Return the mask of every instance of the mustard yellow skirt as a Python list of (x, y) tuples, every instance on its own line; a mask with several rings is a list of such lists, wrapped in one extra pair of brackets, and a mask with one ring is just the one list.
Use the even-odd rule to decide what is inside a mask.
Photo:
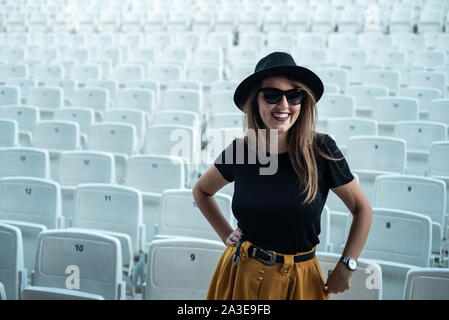
[(259, 260), (248, 255), (248, 248), (252, 245), (248, 240), (241, 245), (240, 252), (240, 259), (235, 267), (232, 262), (237, 247), (227, 247), (219, 261), (211, 281), (207, 296), (207, 300), (329, 300), (329, 296), (326, 292), (324, 280), (320, 266), (316, 257), (306, 261), (300, 262), (294, 262), (294, 256), (310, 253), (314, 250), (293, 255), (284, 255), (284, 262), (271, 265), (267, 265)]

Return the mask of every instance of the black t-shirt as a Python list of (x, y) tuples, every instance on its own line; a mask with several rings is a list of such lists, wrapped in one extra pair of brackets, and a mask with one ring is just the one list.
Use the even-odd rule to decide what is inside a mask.
[[(319, 243), (321, 213), (326, 201), (329, 189), (346, 184), (354, 178), (345, 159), (338, 161), (327, 160), (315, 153), (318, 173), (318, 192), (314, 201), (306, 205), (302, 204), (305, 198), (304, 187), (300, 182), (293, 168), (287, 152), (270, 156), (277, 158), (277, 170), (273, 171), (276, 166), (275, 162), (268, 163), (255, 157), (255, 152), (241, 139), (233, 141), (216, 159), (214, 164), (225, 179), (230, 182), (234, 182), (234, 193), (232, 203), (233, 213), (245, 238), (261, 248), (287, 254), (309, 251)], [(324, 153), (334, 158), (339, 158), (343, 157), (334, 140), (326, 134), (316, 134), (316, 140), (318, 145)], [(270, 166), (274, 174), (261, 174), (260, 168), (267, 170)]]

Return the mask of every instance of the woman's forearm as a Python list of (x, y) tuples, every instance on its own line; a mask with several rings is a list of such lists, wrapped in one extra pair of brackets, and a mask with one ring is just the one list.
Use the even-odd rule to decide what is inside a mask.
[(370, 206), (367, 206), (353, 213), (353, 218), (352, 222), (346, 243), (343, 253), (343, 256), (350, 257), (358, 259), (364, 246), (367, 239), (371, 224), (372, 220), (372, 210)]
[(198, 207), (207, 220), (225, 244), (227, 237), (234, 231), (230, 225), (227, 220), (221, 212), (219, 207), (215, 199), (212, 195), (207, 194), (197, 187), (194, 187), (193, 192), (193, 196), (195, 200)]

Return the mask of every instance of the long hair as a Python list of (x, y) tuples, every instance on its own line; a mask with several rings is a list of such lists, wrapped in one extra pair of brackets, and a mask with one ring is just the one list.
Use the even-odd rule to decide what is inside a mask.
[[(318, 192), (318, 172), (316, 160), (317, 155), (329, 160), (337, 161), (343, 158), (333, 158), (322, 151), (320, 147), (324, 135), (315, 131), (317, 114), (316, 101), (310, 89), (302, 83), (285, 76), (293, 86), (304, 90), (306, 94), (301, 105), (301, 109), (298, 118), (289, 130), (287, 135), (288, 143), (288, 154), (294, 170), (300, 182), (304, 187), (304, 191), (300, 192), (306, 194), (304, 203), (308, 204), (314, 201)], [(260, 129), (267, 129), (263, 121), (260, 116), (257, 98), (257, 94), (258, 90), (261, 86), (263, 80), (260, 80), (253, 88), (250, 92), (244, 106), (245, 118), (245, 131), (252, 130), (256, 132)], [(244, 139), (248, 139), (247, 133)], [(260, 145), (256, 142), (256, 146)]]

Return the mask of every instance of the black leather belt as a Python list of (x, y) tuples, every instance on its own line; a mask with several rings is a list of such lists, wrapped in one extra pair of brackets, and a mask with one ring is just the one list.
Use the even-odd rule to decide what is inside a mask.
[[(250, 256), (258, 259), (265, 264), (269, 265), (273, 265), (275, 262), (279, 263), (283, 263), (284, 261), (284, 256), (280, 256), (278, 255), (273, 251), (260, 249), (254, 246), (250, 246), (248, 250), (248, 252)], [(294, 256), (294, 262), (301, 262), (309, 260), (314, 258), (315, 256), (315, 250), (311, 252), (303, 255), (300, 255)]]

